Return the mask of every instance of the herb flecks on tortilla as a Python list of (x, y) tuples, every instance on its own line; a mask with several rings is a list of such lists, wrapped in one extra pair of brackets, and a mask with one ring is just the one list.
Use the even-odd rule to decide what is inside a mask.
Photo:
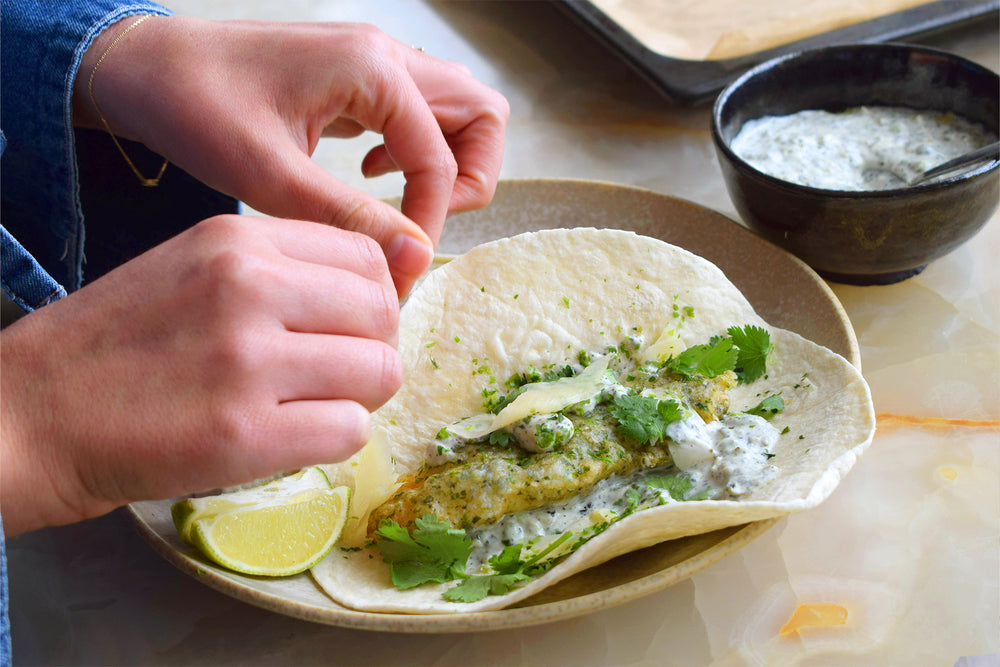
[[(737, 385), (741, 354), (754, 360), (753, 378), (762, 376), (771, 346), (765, 330), (731, 327), (728, 334), (660, 362), (641, 360), (642, 336), (636, 335), (603, 352), (578, 353), (577, 364), (556, 364), (542, 370), (530, 367), (508, 379), (509, 395), (487, 395), (487, 412), (462, 419), (441, 429), (422, 467), (404, 479), (402, 489), (370, 515), (369, 526), (399, 588), (417, 586), (413, 573), (437, 583), (453, 579), (466, 580), (445, 599), (469, 601), (490, 594), (502, 594), (529, 580), (542, 564), (565, 556), (614, 522), (638, 510), (678, 501), (739, 498), (756, 482), (774, 473), (768, 450), (779, 434), (758, 415), (730, 414), (728, 391)], [(466, 560), (460, 563), (442, 557), (427, 548), (431, 525), (457, 543), (467, 536)], [(514, 547), (536, 554), (512, 567)], [(771, 417), (778, 409), (772, 400), (767, 406)]]
[[(373, 415), (373, 425), (385, 429), (396, 478), (416, 475), (430, 455), (448, 457), (449, 441), (434, 438), (444, 427), (476, 413), (490, 413), (482, 422), (490, 428), (516, 388), (503, 381), (533, 366), (543, 382), (569, 364), (577, 371), (594, 364), (591, 351), (606, 357), (608, 343), (642, 331), (650, 340), (634, 356), (638, 363), (663, 363), (695, 344), (711, 344), (715, 335), (730, 339), (737, 352), (734, 387), (725, 391), (736, 414), (694, 425), (694, 433), (716, 428), (760, 433), (764, 417), (739, 413), (779, 395), (785, 407), (769, 421), (782, 436), (765, 448), (778, 472), (762, 483), (725, 485), (740, 501), (707, 499), (702, 502), (683, 502), (703, 497), (687, 470), (713, 464), (701, 462), (706, 449), (694, 442), (672, 447), (672, 468), (606, 478), (620, 485), (608, 492), (605, 480), (595, 485), (598, 494), (614, 495), (599, 502), (608, 509), (581, 514), (582, 505), (552, 509), (575, 522), (563, 530), (550, 524), (544, 537), (504, 535), (503, 531), (526, 531), (527, 522), (471, 527), (465, 536), (472, 541), (497, 543), (491, 550), (474, 548), (465, 566), (468, 577), (401, 590), (394, 585), (376, 546), (327, 558), (311, 570), (315, 579), (337, 604), (369, 612), (418, 613), (478, 612), (509, 607), (576, 573), (632, 551), (666, 541), (765, 520), (814, 508), (832, 493), (871, 442), (875, 422), (870, 393), (857, 368), (842, 357), (791, 332), (767, 323), (717, 266), (679, 247), (622, 230), (579, 228), (532, 232), (480, 245), (427, 275), (401, 308), (399, 349), (407, 373), (400, 391)], [(575, 532), (550, 550), (552, 566), (520, 582), (474, 578), (511, 575), (565, 532)], [(770, 340), (754, 347), (727, 330), (734, 324), (754, 326), (768, 333)], [(754, 373), (754, 350), (774, 344), (765, 373), (755, 381), (741, 376)], [(488, 433), (494, 447), (520, 448), (512, 433), (503, 428)], [(344, 464), (329, 466), (331, 474), (351, 478), (352, 468)], [(613, 460), (612, 452), (590, 447), (595, 461)], [(485, 588), (497, 592), (510, 583), (509, 591), (469, 602)], [(677, 398), (656, 397), (656, 414), (665, 420), (670, 410), (658, 402)], [(683, 428), (694, 420), (682, 419), (666, 425), (667, 430)], [(522, 545), (515, 558), (504, 544)], [(717, 438), (715, 447), (726, 448), (726, 438)], [(578, 546), (585, 533), (597, 533)], [(456, 601), (442, 597), (453, 589)], [(474, 451), (477, 443), (456, 448)], [(725, 457), (740, 457), (734, 447)]]

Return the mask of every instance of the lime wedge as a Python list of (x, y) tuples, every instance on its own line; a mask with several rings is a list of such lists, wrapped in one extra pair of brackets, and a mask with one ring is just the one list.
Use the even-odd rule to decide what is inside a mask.
[(313, 466), (287, 476), (258, 485), (217, 495), (184, 499), (176, 502), (170, 507), (174, 524), (182, 540), (191, 544), (190, 531), (194, 521), (216, 515), (220, 513), (238, 508), (293, 496), (304, 491), (314, 489), (331, 489), (331, 484), (326, 474), (321, 468)]
[(213, 562), (240, 573), (267, 576), (286, 576), (302, 572), (320, 561), (334, 546), (347, 519), (350, 491), (347, 486), (331, 489), (311, 489), (293, 496), (235, 508), (192, 521), (190, 528), (191, 543)]

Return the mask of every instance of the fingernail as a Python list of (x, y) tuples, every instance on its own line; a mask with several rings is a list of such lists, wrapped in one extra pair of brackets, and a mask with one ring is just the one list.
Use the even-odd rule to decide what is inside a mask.
[(390, 243), (386, 249), (386, 258), (391, 268), (398, 272), (412, 276), (420, 275), (427, 267), (433, 259), (433, 250), (428, 244), (405, 233), (399, 233)]

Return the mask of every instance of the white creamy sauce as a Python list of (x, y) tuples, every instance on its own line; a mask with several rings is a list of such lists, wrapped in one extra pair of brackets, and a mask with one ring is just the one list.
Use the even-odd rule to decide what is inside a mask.
[(468, 572), (475, 572), (494, 555), (510, 544), (530, 544), (532, 540), (560, 534), (595, 511), (608, 510), (620, 514), (629, 506), (631, 492), (640, 509), (678, 501), (667, 490), (648, 485), (651, 479), (666, 474), (682, 475), (692, 482), (685, 498), (727, 499), (739, 497), (752, 486), (771, 476), (777, 470), (769, 462), (769, 450), (778, 442), (779, 432), (763, 418), (747, 414), (733, 414), (707, 424), (694, 412), (668, 426), (668, 435), (673, 441), (669, 446), (674, 463), (658, 468), (642, 470), (627, 476), (616, 475), (600, 481), (588, 492), (561, 503), (507, 515), (495, 524), (469, 530), (468, 534), (473, 543), (473, 552), (468, 564)]
[(747, 121), (730, 144), (734, 152), (758, 170), (783, 180), (818, 188), (846, 191), (881, 190), (901, 187), (923, 172), (961, 155), (996, 141), (997, 137), (983, 127), (953, 114), (896, 107), (858, 107), (835, 113), (819, 110), (807, 110), (784, 116), (768, 116)]

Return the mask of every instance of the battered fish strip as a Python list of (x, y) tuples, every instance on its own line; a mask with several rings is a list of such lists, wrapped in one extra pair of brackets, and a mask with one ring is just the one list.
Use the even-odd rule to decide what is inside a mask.
[[(425, 466), (404, 480), (400, 491), (372, 513), (367, 527), (370, 535), (383, 520), (390, 519), (405, 527), (412, 527), (416, 518), (431, 513), (456, 527), (467, 528), (494, 523), (507, 514), (546, 506), (577, 496), (605, 478), (663, 465), (671, 461), (667, 439), (651, 444), (640, 443), (621, 433), (605, 405), (599, 405), (586, 416), (565, 414), (573, 422), (574, 432), (569, 440), (551, 449), (537, 453), (528, 453), (513, 445), (498, 445), (481, 442), (458, 449), (458, 459), (436, 466)], [(719, 419), (728, 409), (728, 391), (737, 381), (731, 371), (714, 378), (682, 382), (675, 380), (658, 386), (678, 391), (705, 420)]]

